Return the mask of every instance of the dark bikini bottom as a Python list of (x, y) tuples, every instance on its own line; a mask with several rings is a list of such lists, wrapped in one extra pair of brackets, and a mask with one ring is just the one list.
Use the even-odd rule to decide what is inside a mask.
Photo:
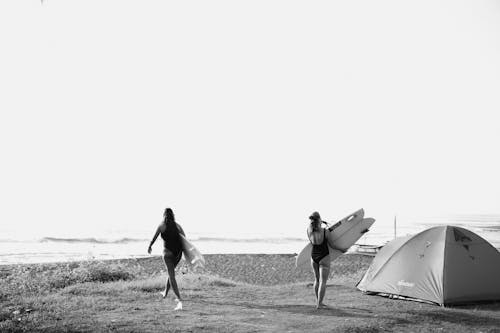
[(177, 266), (180, 261), (182, 257), (182, 251), (178, 252), (179, 253), (174, 253), (170, 250), (168, 248), (164, 248), (163, 253), (163, 257), (165, 261), (169, 261), (174, 263), (174, 266)]
[(319, 253), (315, 254), (312, 254), (311, 257), (314, 263), (319, 264), (322, 259), (329, 255), (329, 253)]
[(329, 255), (329, 250), (328, 246), (325, 241), (320, 245), (313, 245), (313, 247), (311, 253), (311, 257), (313, 261), (317, 264), (319, 264), (321, 260), (325, 257)]

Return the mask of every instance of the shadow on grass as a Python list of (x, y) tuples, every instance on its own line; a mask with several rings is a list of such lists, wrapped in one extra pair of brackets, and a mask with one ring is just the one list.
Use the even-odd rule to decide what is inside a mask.
[(276, 305), (268, 305), (242, 304), (240, 305), (249, 308), (263, 310), (274, 310), (286, 312), (294, 314), (309, 315), (320, 316), (352, 318), (371, 318), (370, 311), (362, 313), (353, 311), (347, 311), (337, 308), (330, 306), (326, 308), (318, 309), (313, 305), (296, 304)]
[(486, 302), (474, 304), (457, 305), (449, 308), (456, 309), (479, 310), (496, 311), (500, 311), (500, 302), (496, 301), (491, 301), (493, 302)]
[(416, 320), (432, 321), (434, 322), (438, 321), (461, 325), (472, 326), (476, 326), (489, 325), (493, 326), (500, 327), (500, 319), (488, 317), (480, 314), (476, 314), (466, 313), (462, 311), (437, 311), (421, 310), (419, 311), (407, 311), (407, 313), (415, 316)]
[[(356, 290), (354, 287), (350, 286), (343, 285), (339, 284), (327, 283), (327, 285), (326, 285), (329, 291), (330, 288), (332, 288), (332, 290), (341, 291), (341, 290), (346, 291), (351, 291)], [(313, 283), (311, 282), (307, 282), (305, 285), (306, 287), (311, 288), (313, 287)]]
[(379, 315), (377, 316), (373, 314), (373, 311), (365, 309), (349, 307), (348, 310), (337, 308), (333, 306), (328, 306), (327, 308), (317, 309), (314, 305), (294, 304), (282, 304), (266, 305), (243, 302), (239, 303), (221, 302), (203, 302), (212, 305), (216, 305), (242, 307), (263, 311), (278, 311), (287, 312), (296, 315), (307, 315), (327, 317), (355, 318), (362, 319), (387, 319), (392, 323), (397, 325), (410, 324), (413, 322), (405, 319), (394, 317), (384, 317)]

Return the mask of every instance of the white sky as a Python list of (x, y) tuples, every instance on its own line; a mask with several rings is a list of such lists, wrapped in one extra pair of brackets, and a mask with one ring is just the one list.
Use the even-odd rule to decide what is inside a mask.
[(151, 230), (161, 219), (163, 208), (170, 205), (188, 232), (230, 232), (253, 233), (303, 230), (311, 211), (319, 210), (326, 220), (336, 220), (361, 207), (381, 223), (391, 223), (394, 213), (498, 213), (500, 200), (499, 122), (500, 100), (500, 1), (388, 1), (276, 1), (272, 0), (226, 1), (160, 1), (46, 0), (43, 6), (37, 0), (5, 0), (0, 2), (0, 131), (1, 153), (0, 176), (0, 229), (29, 230), (45, 235), (57, 232), (98, 234), (119, 229)]

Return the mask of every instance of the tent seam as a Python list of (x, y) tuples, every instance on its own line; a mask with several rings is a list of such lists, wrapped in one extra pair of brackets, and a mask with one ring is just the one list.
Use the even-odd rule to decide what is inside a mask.
[(442, 270), (443, 268), (442, 277), (442, 282), (443, 293), (442, 297), (441, 304), (443, 307), (445, 305), (446, 285), (445, 280), (446, 282), (446, 276), (445, 278), (446, 271), (446, 267), (447, 256), (447, 248), (448, 232), (449, 226), (446, 226), (445, 231), (445, 240), (443, 244), (444, 249), (443, 250), (443, 265)]

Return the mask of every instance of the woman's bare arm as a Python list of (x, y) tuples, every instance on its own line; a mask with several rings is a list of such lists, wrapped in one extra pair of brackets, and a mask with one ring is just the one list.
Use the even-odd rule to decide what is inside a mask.
[(159, 226), (156, 231), (151, 242), (150, 243), (149, 247), (148, 248), (148, 253), (151, 254), (152, 250), (152, 246), (156, 240), (160, 233), (160, 226)]

